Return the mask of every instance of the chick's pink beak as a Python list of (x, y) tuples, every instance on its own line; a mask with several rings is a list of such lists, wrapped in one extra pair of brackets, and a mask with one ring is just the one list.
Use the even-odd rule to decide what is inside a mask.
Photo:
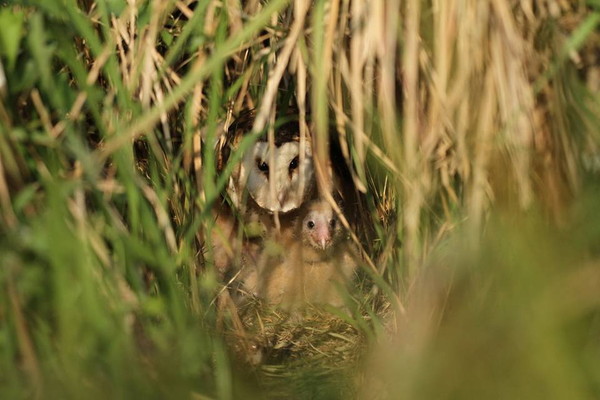
[(326, 249), (331, 239), (330, 233), (327, 227), (328, 226), (319, 226), (315, 232), (314, 238), (316, 243), (324, 250)]

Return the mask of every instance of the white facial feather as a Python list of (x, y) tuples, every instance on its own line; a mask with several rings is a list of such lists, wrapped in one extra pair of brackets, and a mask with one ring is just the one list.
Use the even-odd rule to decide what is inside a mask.
[[(240, 193), (245, 188), (256, 203), (262, 208), (272, 212), (287, 212), (298, 208), (310, 192), (314, 183), (314, 175), (310, 145), (307, 143), (303, 160), (300, 159), (300, 144), (294, 141), (285, 143), (272, 149), (266, 142), (258, 142), (250, 149), (245, 154), (241, 164), (238, 177), (237, 187), (241, 188)], [(273, 157), (270, 156), (273, 149)]]

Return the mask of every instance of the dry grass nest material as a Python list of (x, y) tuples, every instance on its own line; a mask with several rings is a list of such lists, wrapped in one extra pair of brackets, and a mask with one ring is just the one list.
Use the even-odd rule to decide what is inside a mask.
[(335, 391), (334, 396), (344, 396), (355, 392), (355, 378), (361, 358), (366, 354), (367, 344), (366, 335), (349, 321), (342, 317), (344, 312), (311, 305), (307, 305), (304, 309), (290, 312), (267, 305), (258, 298), (251, 297), (238, 307), (238, 312), (244, 331), (232, 329), (226, 336), (235, 357), (255, 373), (261, 376), (260, 382), (274, 398), (292, 393), (313, 396), (309, 392), (315, 388), (307, 382), (325, 382)]
[(288, 372), (295, 367), (312, 368), (327, 370), (344, 370), (356, 364), (364, 352), (366, 345), (365, 335), (347, 320), (341, 317), (343, 313), (330, 308), (326, 309), (308, 304), (305, 309), (289, 312), (266, 305), (258, 298), (249, 298), (237, 309), (245, 332), (231, 332), (228, 336), (237, 357), (257, 367), (267, 374), (279, 374)]

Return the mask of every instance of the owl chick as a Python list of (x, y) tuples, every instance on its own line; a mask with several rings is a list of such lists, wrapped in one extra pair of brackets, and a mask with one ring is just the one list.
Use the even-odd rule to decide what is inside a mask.
[(256, 265), (249, 265), (249, 272), (244, 280), (246, 289), (270, 303), (280, 305), (284, 308), (293, 309), (306, 303), (319, 304), (327, 304), (338, 307), (344, 306), (343, 291), (351, 281), (357, 265), (357, 253), (354, 248), (345, 238), (338, 218), (330, 204), (323, 200), (314, 200), (302, 207), (298, 217), (283, 223), (281, 233), (274, 241), (276, 246), (266, 245), (261, 256)]

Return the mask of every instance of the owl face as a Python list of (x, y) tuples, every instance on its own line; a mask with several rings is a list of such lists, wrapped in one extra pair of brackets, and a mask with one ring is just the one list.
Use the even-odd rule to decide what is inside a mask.
[(280, 143), (272, 147), (266, 142), (259, 141), (245, 153), (240, 167), (238, 187), (244, 187), (259, 207), (272, 212), (288, 212), (299, 207), (312, 191), (314, 183), (314, 174), (311, 149), (308, 141), (305, 146), (303, 160), (300, 156), (301, 149), (299, 141), (292, 141)]
[[(265, 211), (286, 213), (299, 208), (311, 195), (315, 185), (310, 134), (308, 133), (304, 144), (300, 147), (300, 127), (294, 112), (280, 116), (282, 120), (288, 119), (275, 128), (274, 146), (269, 146), (264, 136), (243, 153), (242, 159), (233, 169), (227, 184), (227, 194), (235, 207), (244, 210), (249, 196), (255, 205)], [(246, 134), (252, 131), (255, 115), (254, 110), (244, 110), (230, 125), (216, 147), (217, 171), (223, 171), (232, 151), (236, 150)]]

